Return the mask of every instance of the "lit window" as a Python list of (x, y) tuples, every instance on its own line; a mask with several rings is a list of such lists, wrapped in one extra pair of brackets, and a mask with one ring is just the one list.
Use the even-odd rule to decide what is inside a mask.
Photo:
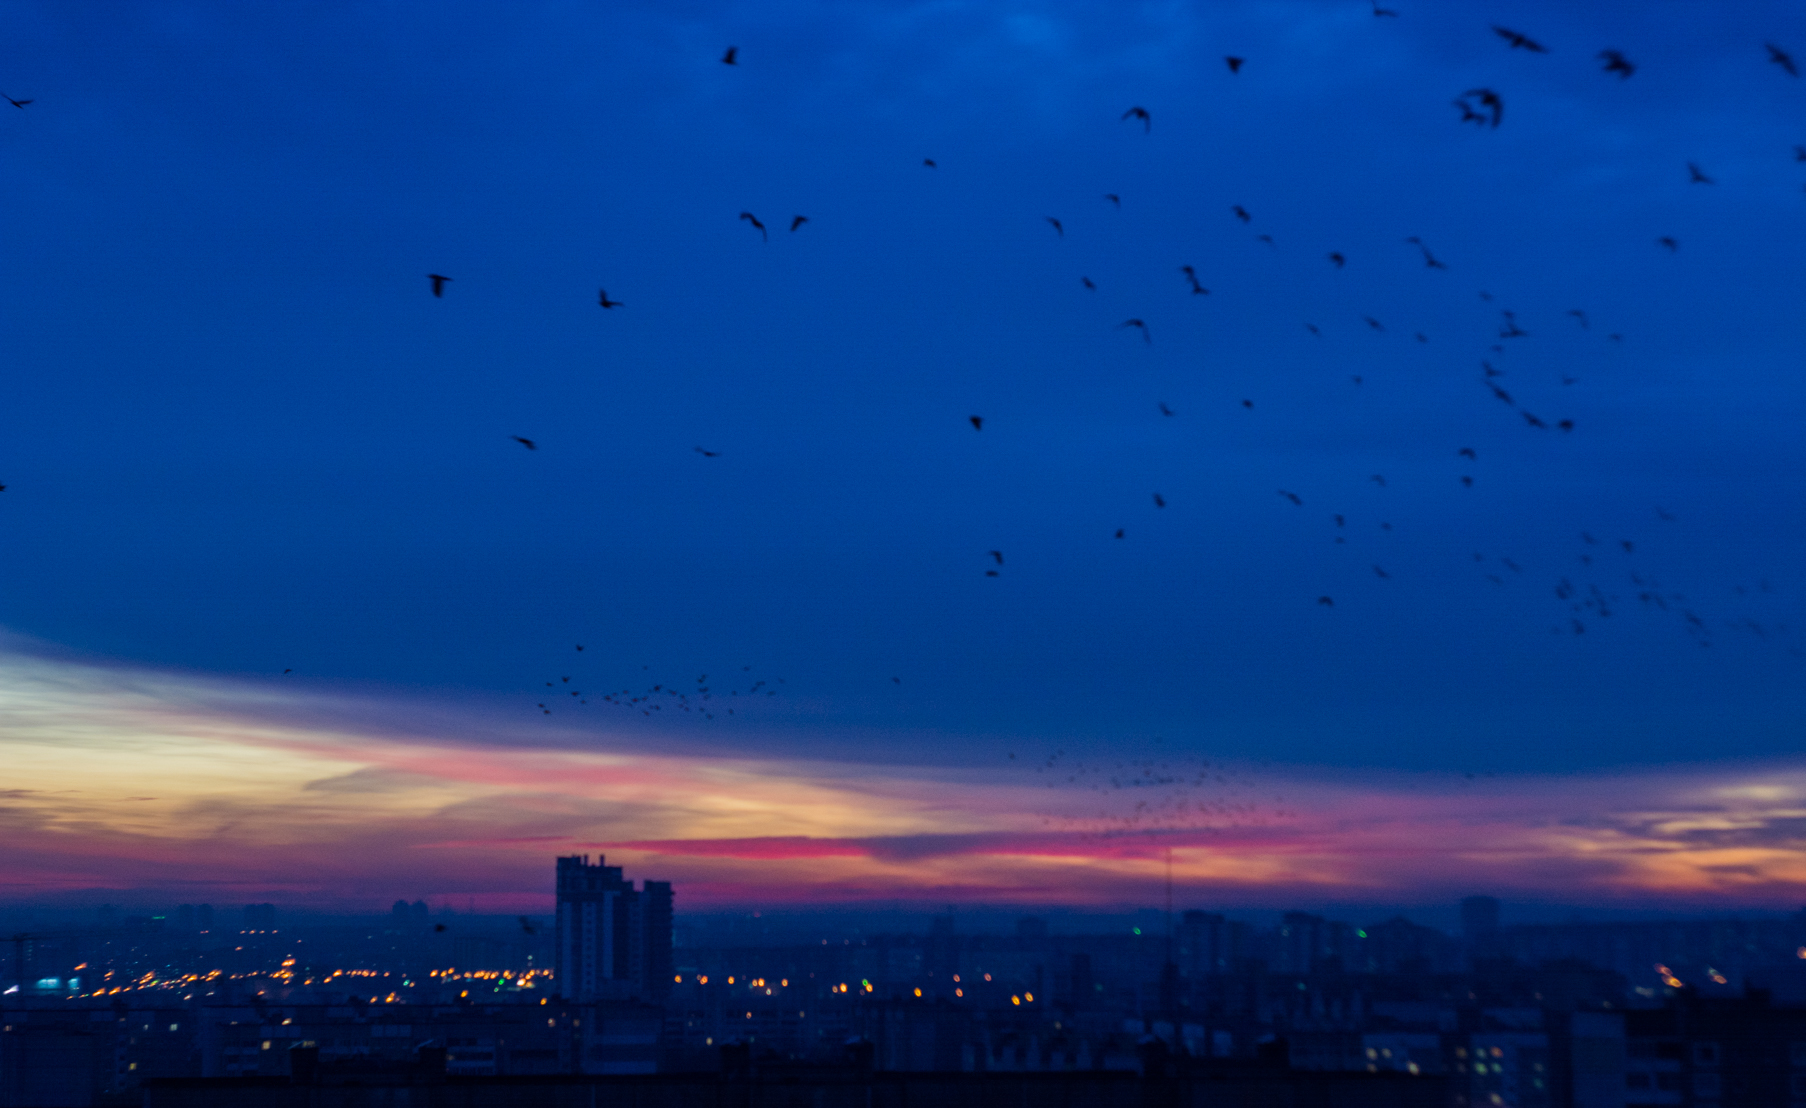
[(272, 1042), (268, 1040), (262, 1041), (261, 1049), (266, 1051), (270, 1050), (272, 1046)]
[(914, 989), (914, 995), (919, 998), (923, 995), (922, 991), (919, 987)]
[(963, 989), (956, 988), (955, 993), (956, 997), (963, 997)]

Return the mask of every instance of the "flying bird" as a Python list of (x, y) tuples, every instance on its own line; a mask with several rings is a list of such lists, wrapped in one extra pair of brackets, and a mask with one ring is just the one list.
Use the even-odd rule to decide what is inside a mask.
[(1107, 193), (1102, 196), (1111, 202), (1115, 207), (1120, 208), (1120, 198), (1118, 194), (1111, 193)]
[(511, 440), (519, 443), (524, 446), (527, 450), (532, 451), (537, 450), (537, 446), (534, 440), (519, 436), (510, 436)]
[(1372, 4), (1373, 15), (1377, 18), (1380, 17), (1397, 17), (1398, 13), (1396, 10), (1382, 8), (1378, 5), (1377, 0), (1369, 0)]
[(1370, 476), (1370, 480), (1382, 487), (1387, 487), (1387, 482), (1383, 475), (1375, 474)]
[(527, 917), (521, 916), (517, 918), (522, 931), (529, 935), (537, 933), (537, 926)]
[(977, 432), (982, 430), (983, 417), (975, 415), (967, 418)]
[(1384, 569), (1376, 564), (1373, 564), (1372, 568), (1376, 575), (1382, 578), (1388, 578), (1391, 576)]
[(1658, 244), (1668, 249), (1672, 252), (1678, 252), (1678, 241), (1672, 237), (1668, 236), (1663, 236), (1654, 241)]
[(1764, 43), (1769, 53), (1769, 61), (1779, 66), (1789, 75), (1795, 77), (1799, 77), (1799, 70), (1790, 54), (1778, 46), (1772, 43)]
[(1238, 73), (1246, 59), (1235, 56), (1226, 56), (1224, 59), (1232, 75)]
[(1694, 162), (1688, 162), (1687, 166), (1690, 177), (1690, 183), (1715, 184), (1714, 180), (1709, 176)]
[[(1461, 95), (1454, 103), (1463, 109), (1462, 122), (1490, 123), (1491, 128), (1497, 129), (1502, 120), (1503, 106), (1502, 98), (1493, 90), (1487, 88), (1471, 89)], [(1477, 112), (1466, 100), (1471, 97), (1476, 99), (1485, 112)]]
[(429, 279), (432, 283), (432, 289), (434, 297), (442, 297), (444, 285), (453, 279), (444, 275), (434, 274), (428, 274)]
[(1584, 329), (1590, 329), (1590, 323), (1585, 311), (1580, 309), (1570, 309), (1566, 314), (1575, 318)]
[(924, 158), (922, 163), (924, 167), (931, 168), (938, 168), (937, 164), (933, 158)]
[(1166, 505), (1164, 498), (1158, 493), (1154, 493), (1153, 498), (1156, 508), (1164, 508)]
[(1426, 267), (1436, 269), (1448, 269), (1446, 265), (1438, 260), (1423, 242), (1420, 237), (1414, 235), (1407, 238), (1404, 242), (1418, 246), (1425, 260)]
[(1253, 406), (1252, 401), (1248, 399), (1243, 399), (1240, 404), (1246, 409), (1252, 410)]
[(1063, 226), (1058, 218), (1052, 217), (1044, 217), (1046, 221), (1054, 228), (1059, 236), (1063, 238)]
[(1364, 321), (1374, 330), (1383, 332), (1385, 329), (1381, 323), (1372, 317), (1368, 316), (1363, 316)]
[(1125, 533), (1124, 529), (1117, 529), (1114, 534), (1115, 539), (1122, 539), (1125, 537)]
[(1601, 50), (1597, 57), (1605, 63), (1601, 71), (1608, 73), (1617, 73), (1621, 79), (1627, 79), (1636, 71), (1636, 66), (1632, 63), (1619, 51), (1611, 49)]
[(1238, 204), (1232, 206), (1232, 213), (1242, 222), (1247, 223), (1251, 221), (1251, 215), (1245, 208)]
[(1177, 414), (1174, 411), (1170, 409), (1165, 402), (1160, 402), (1158, 406), (1161, 413), (1165, 416), (1171, 417)]
[(722, 64), (729, 65), (737, 65), (737, 46), (730, 45), (726, 50), (721, 60)]
[(693, 448), (694, 452), (701, 454), (702, 456), (711, 458), (719, 456), (719, 452), (711, 451), (705, 449), (699, 446)]
[(1000, 551), (992, 550), (987, 552), (994, 558), (997, 565), (1003, 565), (1003, 556)]
[(1132, 118), (1141, 120), (1144, 125), (1144, 133), (1151, 131), (1151, 115), (1145, 108), (1138, 106), (1133, 106), (1122, 114), (1121, 121), (1126, 121)]
[(1547, 53), (1548, 49), (1521, 33), (1494, 24), (1492, 29), (1498, 36), (1506, 40), (1511, 48), (1521, 48), (1533, 53)]
[(1339, 269), (1343, 268), (1346, 263), (1345, 256), (1338, 252), (1331, 252), (1325, 257), (1330, 261)]
[(0, 93), (0, 98), (4, 98), (13, 106), (22, 110), (28, 105), (35, 101), (31, 99), (17, 100)]
[(1138, 318), (1131, 318), (1118, 325), (1118, 329), (1133, 327), (1139, 329), (1144, 336), (1144, 340), (1151, 345), (1151, 335), (1147, 326), (1144, 321)]
[(1795, 160), (1801, 162), (1806, 162), (1806, 145), (1799, 145), (1795, 144), (1793, 148), (1795, 155)]
[(799, 215), (794, 216), (789, 229), (793, 234), (800, 226), (809, 221), (807, 216)]
[(1477, 460), (1477, 455), (1473, 448), (1469, 447), (1464, 447), (1457, 451), (1458, 456), (1465, 457), (1471, 460)]
[(1536, 428), (1547, 429), (1547, 424), (1539, 418), (1526, 411), (1521, 412), (1528, 425)]
[(1278, 494), (1287, 499), (1296, 506), (1302, 506), (1303, 502), (1299, 495), (1284, 489), (1279, 489)]
[(612, 309), (616, 307), (623, 306), (623, 302), (616, 300), (611, 300), (604, 289), (599, 290), (599, 306), (605, 309)]
[(1317, 604), (1328, 607), (1334, 607), (1334, 600), (1330, 597), (1326, 595), (1317, 597)]
[(448, 930), (448, 925), (441, 923), (434, 924), (434, 933), (442, 933)]
[(768, 241), (768, 234), (765, 225), (755, 216), (749, 212), (744, 211), (739, 214), (739, 219), (750, 223), (752, 227), (758, 230), (761, 234), (763, 241)]
[(1188, 264), (1178, 268), (1185, 275), (1190, 283), (1192, 295), (1208, 295), (1210, 290), (1202, 286), (1197, 277), (1194, 268)]
[(1087, 277), (1081, 276), (1081, 281), (1084, 287), (1092, 291), (1096, 291), (1097, 286)]

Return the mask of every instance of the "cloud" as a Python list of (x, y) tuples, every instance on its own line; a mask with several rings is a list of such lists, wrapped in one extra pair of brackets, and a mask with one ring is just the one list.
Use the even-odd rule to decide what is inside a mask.
[(1534, 899), (1771, 905), (1806, 897), (1806, 764), (1721, 764), (1571, 776), (1466, 777), (1278, 767), (1197, 766), (1178, 758), (1132, 767), (1062, 762), (1059, 775), (1015, 768), (890, 765), (802, 758), (674, 754), (615, 741), (600, 752), (488, 735), (478, 719), (427, 738), (395, 733), (396, 701), (282, 693), (251, 683), (95, 665), (16, 651), (0, 655), (0, 762), (9, 768), (0, 813), (9, 848), (0, 865), (0, 889), (14, 899), (85, 888), (306, 900), (319, 906), (370, 907), (401, 896), (474, 898), (503, 911), (545, 907), (553, 854), (601, 850), (636, 876), (675, 880), (682, 905), (883, 900), (1093, 904), (1150, 903), (1168, 865), (1187, 898), (1246, 905), (1365, 900), (1388, 903), (1444, 899), (1480, 888)]

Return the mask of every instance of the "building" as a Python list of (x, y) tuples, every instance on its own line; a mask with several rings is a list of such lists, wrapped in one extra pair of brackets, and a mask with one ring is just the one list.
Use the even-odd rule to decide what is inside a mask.
[(561, 997), (576, 1001), (631, 999), (659, 1002), (669, 993), (673, 979), (672, 936), (672, 889), (668, 882), (645, 880), (639, 888), (623, 878), (621, 867), (607, 867), (600, 855), (592, 866), (587, 855), (558, 857), (556, 873), (557, 923), (554, 978)]

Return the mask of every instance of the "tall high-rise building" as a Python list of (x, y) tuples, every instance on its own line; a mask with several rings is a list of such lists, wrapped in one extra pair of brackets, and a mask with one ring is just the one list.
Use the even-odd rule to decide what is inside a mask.
[(622, 867), (608, 867), (600, 855), (592, 866), (587, 855), (558, 857), (556, 873), (557, 918), (554, 980), (560, 996), (570, 1000), (633, 999), (661, 1002), (672, 986), (672, 888), (669, 882), (645, 880), (640, 888), (622, 877)]

